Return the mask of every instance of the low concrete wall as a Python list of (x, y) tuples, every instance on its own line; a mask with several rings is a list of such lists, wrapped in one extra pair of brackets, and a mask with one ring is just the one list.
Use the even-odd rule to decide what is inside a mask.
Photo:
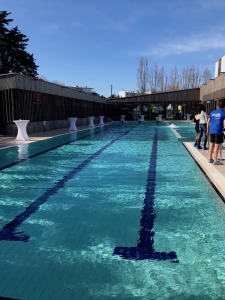
[[(70, 126), (69, 121), (67, 118), (66, 120), (62, 120), (46, 121), (45, 120), (46, 124), (44, 127), (44, 123), (43, 121), (39, 122), (29, 122), (27, 126), (27, 133), (29, 134), (37, 132), (49, 131), (62, 128), (68, 128), (68, 131)], [(7, 123), (9, 124), (4, 124), (5, 130), (5, 135), (16, 136), (18, 131), (15, 123)], [(89, 119), (87, 118), (81, 118), (76, 120), (76, 126), (84, 125), (88, 126), (89, 124)], [(95, 117), (94, 120), (94, 124), (99, 124), (100, 120), (99, 117)]]

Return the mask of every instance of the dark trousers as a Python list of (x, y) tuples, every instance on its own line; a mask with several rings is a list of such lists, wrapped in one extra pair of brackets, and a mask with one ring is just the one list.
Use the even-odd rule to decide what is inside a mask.
[(204, 147), (206, 147), (207, 141), (206, 128), (206, 124), (199, 124), (199, 130), (200, 134), (198, 144), (198, 146), (200, 146), (202, 135), (203, 137), (203, 132), (204, 134)]

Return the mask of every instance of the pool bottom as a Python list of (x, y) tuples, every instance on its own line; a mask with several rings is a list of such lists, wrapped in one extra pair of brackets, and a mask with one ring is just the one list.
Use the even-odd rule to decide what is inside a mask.
[[(143, 127), (142, 124), (106, 149), (81, 170), (77, 176), (73, 177), (20, 226), (19, 229), (30, 236), (29, 242), (1, 241), (1, 277), (0, 294), (12, 298), (25, 299), (154, 299), (223, 299), (225, 283), (224, 274), (224, 233), (225, 219), (224, 206), (213, 189), (208, 184), (206, 179), (171, 130), (163, 126), (158, 126), (159, 137), (155, 154), (155, 174), (148, 173), (150, 157), (154, 145), (153, 137), (157, 126)], [(115, 131), (111, 131), (101, 137), (85, 140), (86, 147), (72, 145), (67, 148), (68, 166), (65, 160), (65, 149), (58, 149), (48, 153), (45, 159), (37, 158), (29, 163), (9, 169), (1, 179), (2, 190), (4, 181), (5, 196), (1, 200), (2, 223), (16, 215), (29, 203), (29, 197), (44, 193), (52, 175), (50, 166), (58, 166), (56, 173), (59, 179), (65, 176), (62, 165), (66, 170), (80, 164), (82, 160), (100, 149), (115, 137)], [(176, 251), (179, 262), (175, 264), (170, 261), (124, 259), (117, 255), (113, 255), (116, 246), (133, 247), (139, 242), (142, 212), (146, 200), (153, 199), (156, 215), (153, 228), (154, 236), (154, 249), (158, 252)], [(38, 185), (26, 199), (27, 191), (24, 187), (16, 201), (9, 202), (7, 195), (13, 195), (14, 183), (22, 180), (36, 163), (43, 164), (44, 174), (37, 173), (33, 180)], [(129, 126), (124, 126), (120, 131), (125, 132)], [(153, 194), (145, 192), (154, 187)], [(16, 175), (19, 169), (21, 173), (20, 178)], [(175, 144), (177, 155), (173, 155)], [(48, 164), (44, 170), (47, 158)], [(176, 162), (182, 162), (182, 166)]]

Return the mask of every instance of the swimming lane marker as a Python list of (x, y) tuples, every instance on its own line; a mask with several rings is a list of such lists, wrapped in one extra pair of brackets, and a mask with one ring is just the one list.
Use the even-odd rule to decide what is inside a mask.
[(178, 126), (177, 126), (172, 123), (172, 124), (167, 127), (170, 127), (173, 132), (177, 138), (185, 138), (183, 137), (173, 128), (178, 128)]
[(154, 240), (155, 232), (153, 228), (156, 216), (154, 201), (155, 197), (156, 177), (157, 146), (158, 138), (158, 133), (156, 129), (156, 131), (153, 140), (152, 152), (151, 153), (148, 173), (147, 176), (147, 180), (146, 189), (143, 208), (141, 212), (141, 217), (140, 224), (142, 228), (139, 232), (140, 236), (139, 241), (136, 247), (115, 247), (113, 255), (118, 255), (125, 259), (143, 260), (146, 259), (171, 260), (171, 262), (178, 263), (177, 255), (175, 251), (169, 252), (156, 252), (154, 248)]
[(128, 130), (91, 155), (79, 165), (73, 169), (68, 173), (61, 179), (55, 182), (52, 187), (48, 188), (43, 194), (28, 206), (25, 209), (22, 213), (18, 215), (10, 222), (3, 227), (0, 231), (0, 240), (13, 241), (17, 241), (28, 242), (30, 237), (30, 236), (21, 231), (18, 231), (18, 227), (34, 213), (38, 210), (40, 206), (46, 202), (51, 196), (55, 195), (58, 191), (64, 187), (68, 180), (72, 178), (80, 171), (85, 167), (95, 158), (114, 143), (119, 140), (126, 135), (136, 127), (132, 127), (132, 128)]
[(173, 131), (177, 138), (183, 138), (175, 129), (171, 128), (172, 132)]

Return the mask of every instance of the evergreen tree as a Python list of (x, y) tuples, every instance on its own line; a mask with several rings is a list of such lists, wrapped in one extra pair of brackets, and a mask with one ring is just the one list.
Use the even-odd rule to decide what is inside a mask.
[(118, 97), (115, 93), (111, 95), (108, 97), (108, 99), (112, 99), (119, 98), (119, 95)]
[(37, 70), (38, 66), (36, 65), (32, 54), (30, 54), (26, 51), (27, 43), (29, 40), (25, 35), (20, 32), (17, 26), (9, 30), (6, 26), (14, 19), (7, 19), (8, 15), (12, 14), (5, 11), (1, 11), (0, 14), (0, 58), (1, 62), (0, 69), (0, 74), (4, 74), (14, 72), (12, 73), (17, 73), (34, 77), (38, 76)]

